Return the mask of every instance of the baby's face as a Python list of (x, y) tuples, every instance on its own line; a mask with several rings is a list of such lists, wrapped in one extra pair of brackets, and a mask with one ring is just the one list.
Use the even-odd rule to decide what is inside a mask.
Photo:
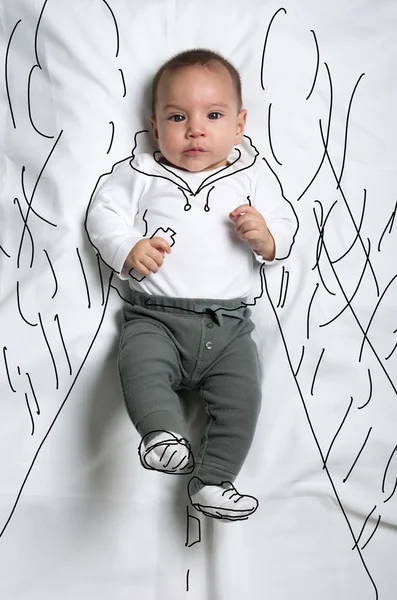
[(235, 145), (240, 143), (243, 135), (246, 118), (246, 110), (239, 110), (236, 92), (230, 75), (224, 67), (210, 69), (200, 66), (182, 68), (172, 73), (165, 73), (160, 80), (157, 93), (156, 115), (151, 118), (154, 135), (158, 143), (160, 151), (170, 164), (185, 170), (195, 172), (210, 170), (227, 164), (227, 157)]

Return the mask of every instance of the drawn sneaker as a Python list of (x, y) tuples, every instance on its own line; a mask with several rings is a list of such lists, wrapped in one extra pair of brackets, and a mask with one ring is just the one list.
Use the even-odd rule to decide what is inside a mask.
[(194, 477), (189, 481), (188, 492), (190, 500), (195, 509), (201, 512), (206, 516), (223, 520), (233, 521), (240, 520), (246, 520), (249, 516), (255, 512), (259, 504), (257, 499), (252, 496), (239, 494), (231, 482), (225, 481), (220, 485), (214, 485), (206, 484), (197, 492), (191, 495), (189, 490), (193, 481), (197, 481), (198, 477)]
[(142, 439), (138, 449), (141, 462), (144, 468), (170, 474), (188, 474), (192, 472), (194, 468), (194, 460), (189, 442), (185, 439), (172, 432), (164, 431), (156, 431), (148, 434)]

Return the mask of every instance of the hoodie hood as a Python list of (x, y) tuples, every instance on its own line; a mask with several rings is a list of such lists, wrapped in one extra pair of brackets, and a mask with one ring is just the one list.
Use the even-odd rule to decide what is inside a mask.
[[(170, 166), (161, 162), (163, 156), (160, 151), (156, 151), (151, 154), (147, 153), (149, 137), (149, 132), (146, 130), (138, 132), (135, 136), (135, 145), (132, 151), (132, 157), (129, 162), (131, 168), (140, 173), (149, 176), (161, 177), (174, 184), (182, 191), (194, 196), (201, 192), (204, 188), (210, 185), (214, 185), (218, 180), (231, 176), (253, 166), (256, 161), (259, 154), (257, 149), (253, 144), (251, 139), (245, 134), (240, 145), (234, 147), (228, 157), (228, 165), (215, 170), (212, 172), (208, 172), (208, 176), (201, 180), (197, 188), (192, 190), (197, 182), (196, 173), (191, 173), (175, 167)], [(150, 160), (146, 159), (150, 156)]]

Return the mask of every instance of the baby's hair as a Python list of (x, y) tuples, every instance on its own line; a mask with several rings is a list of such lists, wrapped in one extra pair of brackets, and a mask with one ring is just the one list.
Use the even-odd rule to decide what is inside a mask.
[(152, 83), (152, 114), (155, 115), (155, 110), (158, 86), (161, 78), (164, 73), (174, 72), (180, 69), (197, 65), (209, 68), (216, 68), (220, 66), (226, 69), (229, 73), (236, 91), (239, 110), (242, 108), (242, 102), (241, 79), (237, 69), (227, 60), (217, 52), (201, 48), (184, 51), (177, 54), (170, 59), (159, 68), (154, 77)]

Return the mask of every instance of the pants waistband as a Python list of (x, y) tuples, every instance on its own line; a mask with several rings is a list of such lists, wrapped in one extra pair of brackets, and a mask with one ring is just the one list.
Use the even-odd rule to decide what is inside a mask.
[(227, 300), (221, 299), (185, 298), (178, 298), (145, 294), (138, 292), (131, 291), (131, 304), (141, 306), (153, 310), (157, 310), (179, 314), (194, 313), (198, 315), (208, 313), (213, 315), (216, 321), (220, 324), (222, 323), (222, 316), (226, 316), (243, 319), (247, 314), (247, 308), (243, 298), (239, 298)]

